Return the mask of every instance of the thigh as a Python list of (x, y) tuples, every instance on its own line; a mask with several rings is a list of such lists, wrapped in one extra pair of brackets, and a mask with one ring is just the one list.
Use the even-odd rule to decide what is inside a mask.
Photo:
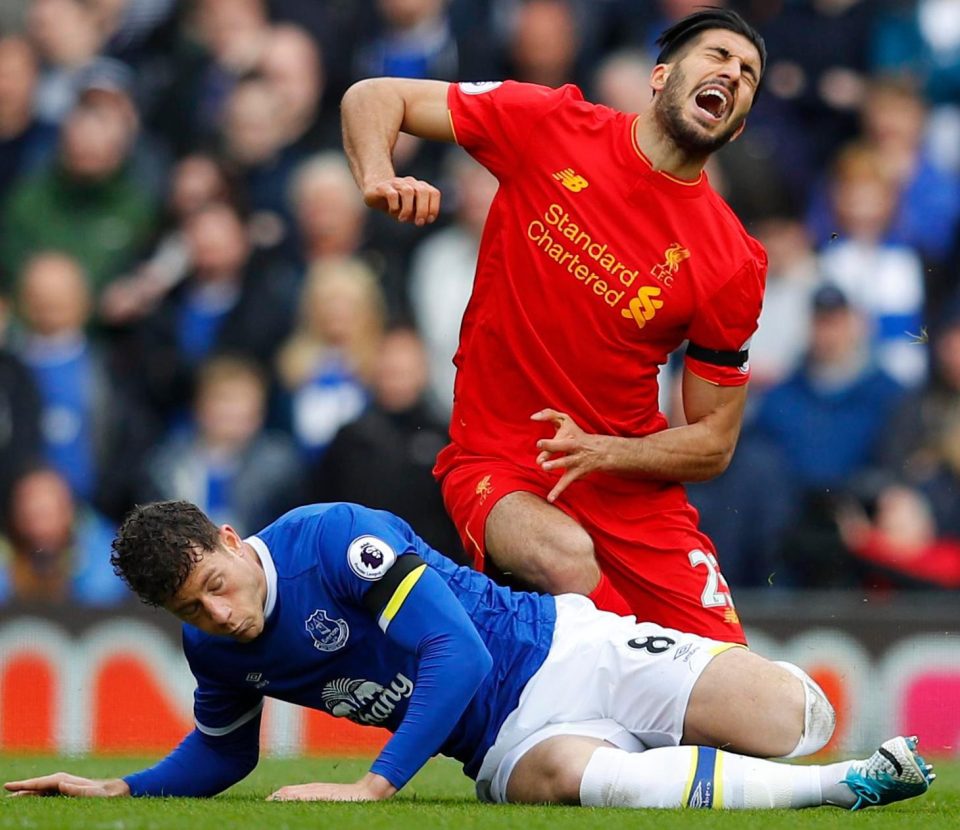
[(663, 500), (622, 492), (609, 492), (596, 488), (580, 495), (571, 505), (574, 514), (593, 540), (597, 563), (639, 618), (716, 640), (747, 643), (712, 541), (697, 528), (697, 514), (680, 493)]
[(525, 492), (544, 497), (550, 490), (535, 472), (501, 459), (468, 455), (451, 447), (444, 451), (441, 487), (445, 506), (460, 535), (465, 550), (472, 559), (476, 570), (486, 571), (486, 530), (489, 515), (502, 499), (512, 493)]
[(796, 747), (804, 728), (805, 696), (802, 682), (790, 672), (775, 663), (744, 649), (734, 649), (720, 655), (705, 668), (691, 693), (685, 716), (683, 743), (724, 747), (738, 753), (763, 757), (778, 757), (787, 755)]

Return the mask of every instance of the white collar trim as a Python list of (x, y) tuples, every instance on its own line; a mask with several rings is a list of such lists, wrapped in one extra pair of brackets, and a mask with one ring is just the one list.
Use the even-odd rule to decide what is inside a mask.
[(251, 536), (243, 540), (252, 546), (259, 558), (264, 571), (267, 588), (264, 611), (264, 618), (269, 619), (275, 607), (277, 595), (277, 584), (278, 580), (276, 568), (268, 547), (258, 536)]

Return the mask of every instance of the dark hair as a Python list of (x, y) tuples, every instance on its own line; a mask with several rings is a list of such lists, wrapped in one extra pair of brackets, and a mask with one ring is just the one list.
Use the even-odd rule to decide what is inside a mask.
[(184, 583), (193, 567), (205, 553), (214, 550), (219, 542), (219, 530), (197, 506), (185, 501), (165, 501), (134, 507), (125, 518), (112, 544), (111, 563), (116, 574), (122, 578), (144, 603), (154, 606), (162, 605), (172, 598)]
[(716, 29), (725, 29), (743, 36), (755, 46), (760, 56), (760, 74), (762, 78), (767, 59), (766, 47), (762, 36), (736, 12), (728, 9), (712, 7), (706, 7), (683, 18), (664, 31), (655, 42), (661, 49), (656, 59), (656, 64), (668, 63), (680, 49), (697, 36), (706, 31)]

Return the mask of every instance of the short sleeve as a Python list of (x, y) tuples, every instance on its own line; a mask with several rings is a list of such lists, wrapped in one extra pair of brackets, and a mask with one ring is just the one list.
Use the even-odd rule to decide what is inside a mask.
[(689, 343), (685, 357), (685, 365), (692, 373), (709, 382), (721, 386), (741, 386), (749, 381), (749, 342), (757, 328), (762, 302), (766, 272), (766, 255), (761, 251), (757, 257), (749, 260), (712, 296), (701, 302), (697, 313), (688, 330)]
[(448, 95), (448, 106), (456, 141), (499, 179), (507, 177), (518, 166), (529, 143), (536, 135), (537, 124), (545, 115), (565, 101), (583, 101), (583, 95), (573, 84), (554, 89), (538, 85), (506, 81), (498, 82), (450, 84)]

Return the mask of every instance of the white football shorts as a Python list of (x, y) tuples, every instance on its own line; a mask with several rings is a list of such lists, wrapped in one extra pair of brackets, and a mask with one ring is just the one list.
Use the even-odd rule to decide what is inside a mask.
[(717, 641), (598, 610), (585, 596), (567, 594), (556, 597), (557, 622), (550, 650), (543, 664), (523, 688), (517, 708), (506, 718), (491, 749), (485, 755), (477, 780), (477, 794), (481, 801), (505, 803), (507, 784), (515, 764), (528, 751), (547, 738), (562, 735), (596, 737), (631, 752), (680, 744), (686, 708), (694, 685), (713, 656), (740, 645)]

